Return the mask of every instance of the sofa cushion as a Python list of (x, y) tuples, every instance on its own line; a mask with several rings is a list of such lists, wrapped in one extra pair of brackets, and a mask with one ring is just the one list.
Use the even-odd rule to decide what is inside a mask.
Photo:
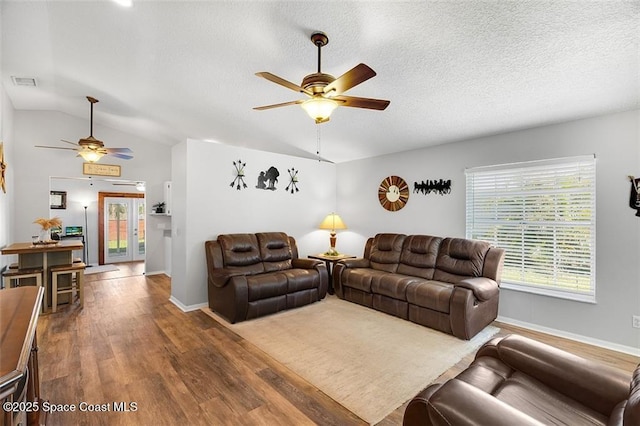
[(290, 269), (292, 256), (289, 240), (287, 234), (278, 232), (271, 232), (269, 233), (257, 233), (256, 235), (259, 247), (261, 258), (266, 272)]
[(248, 301), (253, 301), (260, 300), (287, 294), (287, 285), (288, 281), (284, 273), (276, 272), (272, 272), (247, 277)]
[(424, 235), (411, 235), (406, 238), (401, 252), (400, 261), (397, 272), (401, 274), (410, 275), (432, 280), (434, 273), (439, 246), (443, 238)]
[(343, 273), (343, 278), (342, 282), (344, 287), (349, 287), (369, 293), (371, 293), (372, 280), (379, 280), (383, 276), (388, 275), (387, 272), (377, 270), (369, 268), (356, 268), (354, 269), (345, 269)]
[(218, 236), (218, 241), (221, 247), (225, 267), (231, 270), (238, 270), (245, 274), (250, 275), (263, 273), (264, 269), (256, 236), (253, 234), (227, 234)]
[(373, 269), (395, 273), (397, 270), (403, 245), (406, 235), (400, 234), (377, 234), (374, 238), (372, 245), (369, 259)]
[(445, 238), (440, 245), (436, 262), (436, 269), (433, 276), (434, 280), (455, 283), (465, 278), (482, 276), (485, 256), (490, 247), (490, 243), (483, 241), (472, 240), (457, 238)]
[(291, 269), (281, 272), (287, 277), (287, 293), (291, 293), (303, 290), (318, 288), (320, 284), (320, 275), (318, 271), (313, 269)]
[(456, 287), (451, 283), (429, 280), (421, 280), (409, 283), (406, 290), (406, 299), (409, 303), (444, 313), (450, 313), (450, 301), (453, 290)]
[(406, 289), (409, 284), (420, 280), (419, 278), (398, 274), (385, 273), (377, 276), (372, 280), (371, 287), (371, 293), (387, 296), (394, 299), (406, 301)]

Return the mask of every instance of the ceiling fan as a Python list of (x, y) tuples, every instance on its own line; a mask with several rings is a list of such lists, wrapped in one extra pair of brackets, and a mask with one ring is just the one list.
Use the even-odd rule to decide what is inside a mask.
[(113, 182), (112, 185), (117, 186), (134, 186), (138, 191), (143, 192), (147, 189), (146, 188), (145, 182), (137, 181), (139, 182)]
[(375, 76), (375, 71), (365, 64), (361, 63), (345, 73), (337, 79), (331, 75), (321, 72), (321, 48), (329, 42), (328, 38), (324, 33), (316, 32), (311, 35), (311, 40), (318, 49), (318, 68), (316, 73), (305, 76), (300, 86), (268, 72), (260, 72), (255, 75), (295, 91), (303, 93), (310, 98), (253, 108), (257, 110), (263, 110), (285, 106), (301, 104), (302, 107), (317, 124), (328, 122), (332, 111), (339, 106), (383, 110), (389, 105), (390, 101), (386, 100), (346, 96), (342, 93)]
[(73, 150), (78, 152), (78, 156), (81, 156), (85, 161), (93, 163), (98, 161), (102, 156), (107, 155), (127, 160), (133, 158), (131, 149), (127, 148), (105, 148), (103, 142), (93, 137), (93, 105), (99, 101), (93, 97), (87, 96), (87, 100), (91, 103), (91, 119), (90, 136), (81, 139), (76, 143), (71, 142), (64, 140), (60, 141), (76, 146), (73, 148), (35, 145), (38, 147), (43, 148), (58, 149)]

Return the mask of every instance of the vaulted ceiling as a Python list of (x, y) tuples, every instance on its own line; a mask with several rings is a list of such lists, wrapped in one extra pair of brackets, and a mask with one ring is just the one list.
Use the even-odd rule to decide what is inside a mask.
[[(640, 106), (640, 2), (636, 1), (277, 1), (135, 1), (132, 8), (124, 8), (111, 1), (4, 1), (0, 4), (2, 39), (2, 83), (16, 110), (56, 110), (88, 119), (89, 109), (85, 96), (96, 96), (95, 121), (161, 144), (173, 144), (192, 138), (306, 157), (315, 157), (319, 140), (321, 156), (330, 161), (341, 162), (630, 109)], [(253, 75), (266, 70), (299, 85), (305, 75), (316, 72), (317, 50), (308, 37), (317, 30), (327, 33), (330, 42), (322, 51), (322, 70), (337, 77), (361, 62), (376, 70), (377, 76), (348, 91), (349, 95), (391, 100), (390, 106), (384, 111), (339, 107), (328, 123), (317, 125), (297, 105), (264, 111), (252, 110), (258, 106), (301, 99), (305, 96)], [(35, 77), (37, 87), (15, 86), (11, 77)], [(80, 138), (88, 135), (60, 135), (38, 144), (56, 144), (60, 138)], [(119, 146), (117, 141), (105, 141), (106, 145)]]

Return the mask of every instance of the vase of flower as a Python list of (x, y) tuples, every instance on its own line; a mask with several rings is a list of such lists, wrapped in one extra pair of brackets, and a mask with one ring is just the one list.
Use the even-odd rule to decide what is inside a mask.
[(39, 242), (47, 242), (51, 240), (51, 236), (50, 229), (41, 229), (39, 237)]
[(43, 243), (47, 243), (51, 241), (51, 227), (61, 227), (62, 222), (57, 216), (51, 219), (41, 218), (33, 221), (41, 226), (41, 230), (39, 236), (39, 242)]

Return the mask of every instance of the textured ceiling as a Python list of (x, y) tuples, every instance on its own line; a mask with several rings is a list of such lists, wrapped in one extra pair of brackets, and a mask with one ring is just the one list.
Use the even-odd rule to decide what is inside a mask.
[[(16, 110), (56, 110), (84, 118), (90, 114), (86, 94), (100, 99), (95, 109), (95, 121), (167, 145), (193, 138), (299, 156), (315, 157), (319, 127), (322, 157), (330, 161), (341, 162), (640, 107), (640, 1), (355, 1), (199, 1), (134, 1), (134, 7), (125, 9), (110, 1), (2, 1), (2, 82)], [(253, 75), (265, 70), (298, 84), (316, 69), (316, 48), (308, 38), (316, 29), (325, 32), (331, 41), (322, 51), (323, 71), (338, 76), (363, 61), (379, 74), (346, 93), (350, 95), (391, 100), (385, 112), (338, 107), (327, 124), (315, 125), (298, 105), (258, 112), (251, 107), (300, 99), (304, 96)], [(38, 88), (13, 86), (11, 76), (37, 78)], [(38, 143), (54, 144), (61, 138), (75, 140), (88, 135), (60, 134)], [(105, 141), (106, 146), (119, 146), (117, 141)]]

